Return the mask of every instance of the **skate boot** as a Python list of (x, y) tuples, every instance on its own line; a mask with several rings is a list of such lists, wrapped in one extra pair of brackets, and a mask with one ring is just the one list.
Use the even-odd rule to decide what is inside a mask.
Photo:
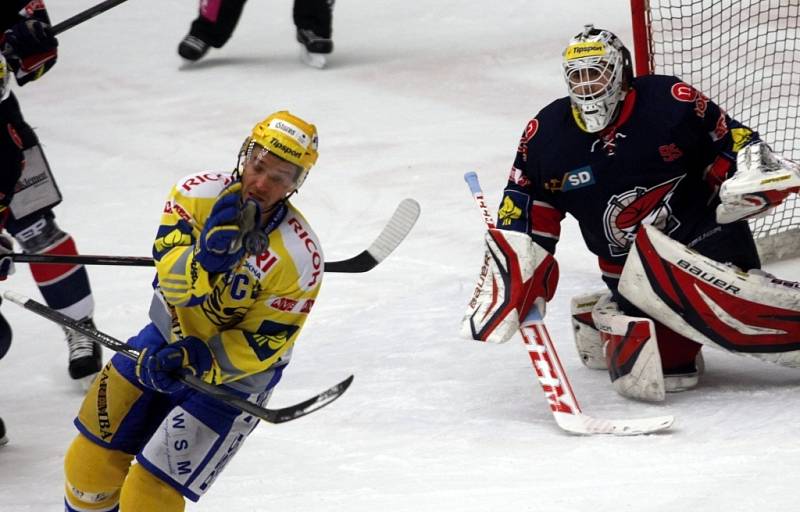
[(681, 368), (664, 369), (664, 382), (666, 392), (671, 393), (686, 391), (695, 388), (699, 383), (700, 378), (704, 372), (705, 367), (702, 352), (698, 352), (694, 363)]
[[(90, 386), (95, 376), (102, 369), (102, 352), (99, 343), (78, 332), (68, 328), (64, 328), (69, 350), (69, 374), (72, 379), (78, 382), (81, 387), (85, 390)], [(82, 325), (94, 329), (95, 325), (91, 318), (87, 318), (80, 321)]]
[(301, 60), (306, 64), (312, 67), (320, 69), (324, 68), (327, 62), (326, 54), (330, 54), (333, 50), (333, 43), (332, 39), (323, 37), (318, 35), (311, 29), (304, 29), (298, 28), (296, 34), (297, 41), (301, 44)]
[(8, 439), (6, 435), (6, 431), (4, 423), (2, 419), (0, 417), (0, 446), (2, 446), (8, 443)]
[(179, 45), (178, 50), (179, 55), (185, 59), (193, 62), (198, 60), (204, 56), (208, 52), (210, 45), (198, 37), (191, 34), (188, 34), (181, 42)]
[(333, 50), (333, 42), (331, 38), (326, 38), (318, 35), (310, 29), (304, 29), (298, 28), (296, 33), (297, 41), (301, 43), (309, 53), (330, 54)]

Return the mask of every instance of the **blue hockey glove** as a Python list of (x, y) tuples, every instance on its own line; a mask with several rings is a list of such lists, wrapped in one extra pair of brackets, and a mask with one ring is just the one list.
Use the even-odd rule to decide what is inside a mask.
[(212, 363), (212, 354), (207, 344), (198, 338), (189, 336), (171, 344), (165, 345), (160, 348), (145, 347), (140, 353), (136, 366), (136, 375), (141, 384), (162, 393), (172, 393), (183, 389), (183, 384), (180, 380), (180, 376), (189, 374), (201, 377), (203, 373), (211, 369)]
[(10, 255), (13, 251), (13, 241), (9, 235), (2, 233), (0, 236), (0, 281), (4, 281), (8, 276), (14, 273), (14, 263)]
[(196, 245), (195, 256), (196, 261), (209, 273), (225, 272), (233, 268), (243, 258), (245, 250), (242, 243), (242, 231), (240, 225), (240, 198), (241, 182), (236, 182), (224, 189), (220, 194), (204, 226)]

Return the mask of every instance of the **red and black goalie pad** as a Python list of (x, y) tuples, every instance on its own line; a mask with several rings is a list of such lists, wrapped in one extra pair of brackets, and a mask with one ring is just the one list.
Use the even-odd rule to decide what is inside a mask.
[(651, 338), (653, 323), (645, 319), (628, 321), (625, 333), (621, 335), (601, 332), (602, 339), (606, 342), (605, 355), (610, 378), (612, 382), (631, 373), (633, 368), (646, 344)]
[[(692, 328), (719, 346), (731, 351), (746, 353), (778, 353), (800, 350), (800, 284), (786, 282), (774, 279), (769, 282), (763, 278), (735, 270), (686, 249), (660, 253), (658, 247), (664, 250), (664, 235), (652, 228), (640, 230), (635, 241), (636, 251), (632, 251), (628, 258), (638, 257), (644, 270), (647, 285), (672, 315), (676, 315)], [(651, 314), (647, 306), (636, 302), (623, 291), (624, 295), (636, 305)]]

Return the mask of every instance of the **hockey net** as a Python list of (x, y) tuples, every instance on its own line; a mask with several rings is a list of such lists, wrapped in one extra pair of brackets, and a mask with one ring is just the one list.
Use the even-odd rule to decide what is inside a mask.
[[(631, 0), (633, 20), (634, 47), (637, 75), (653, 73), (675, 75), (699, 89), (729, 112), (731, 116), (758, 131), (777, 153), (800, 162), (800, 130), (798, 118), (800, 112), (800, 0)], [(800, 196), (794, 195), (767, 216), (750, 221), (763, 261), (775, 260), (800, 256)]]

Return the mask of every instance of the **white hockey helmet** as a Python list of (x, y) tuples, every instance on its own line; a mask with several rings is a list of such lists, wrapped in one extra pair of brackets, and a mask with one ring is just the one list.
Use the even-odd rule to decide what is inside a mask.
[(585, 26), (583, 31), (571, 39), (563, 54), (563, 75), (568, 87), (569, 94), (573, 107), (573, 114), (576, 121), (583, 130), (591, 133), (600, 131), (609, 125), (616, 117), (618, 108), (629, 88), (633, 74), (630, 53), (620, 40), (610, 31), (599, 29), (590, 24)]

